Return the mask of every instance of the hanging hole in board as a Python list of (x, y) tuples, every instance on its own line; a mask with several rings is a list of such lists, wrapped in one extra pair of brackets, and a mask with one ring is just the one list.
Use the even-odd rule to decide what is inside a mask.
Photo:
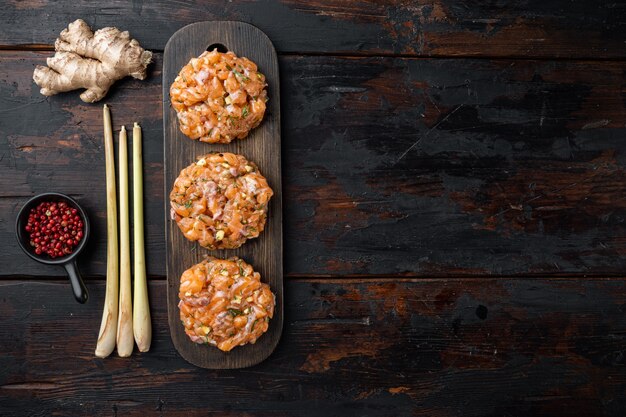
[(218, 49), (216, 50), (221, 53), (225, 53), (228, 52), (228, 48), (226, 48), (223, 44), (217, 43), (213, 43), (215, 44), (212, 44), (207, 47), (207, 51), (213, 51), (214, 49)]

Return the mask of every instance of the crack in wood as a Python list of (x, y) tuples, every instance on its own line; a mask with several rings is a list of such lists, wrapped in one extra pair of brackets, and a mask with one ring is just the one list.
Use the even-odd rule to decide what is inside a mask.
[(295, 325), (305, 324), (306, 325), (314, 324), (333, 325), (358, 325), (371, 326), (371, 318), (368, 316), (358, 318), (315, 318), (296, 320), (291, 322), (290, 325), (294, 326)]
[(62, 385), (54, 383), (48, 382), (24, 382), (22, 383), (16, 383), (0, 385), (0, 389), (11, 390), (24, 390), (31, 391), (46, 390), (50, 390), (62, 388)]

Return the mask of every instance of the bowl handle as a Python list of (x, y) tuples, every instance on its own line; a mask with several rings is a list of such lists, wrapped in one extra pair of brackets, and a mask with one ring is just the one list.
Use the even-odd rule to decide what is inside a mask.
[(88, 299), (88, 293), (83, 281), (75, 260), (69, 262), (64, 264), (66, 270), (71, 284), (74, 296), (79, 303), (84, 304)]

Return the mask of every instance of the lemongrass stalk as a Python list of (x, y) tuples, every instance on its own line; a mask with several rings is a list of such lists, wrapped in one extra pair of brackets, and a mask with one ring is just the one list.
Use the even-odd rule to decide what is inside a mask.
[(119, 312), (117, 332), (117, 352), (119, 357), (127, 357), (131, 355), (134, 346), (132, 324), (131, 264), (130, 263), (130, 249), (128, 177), (128, 156), (127, 135), (125, 127), (122, 126), (119, 136), (119, 155), (118, 153), (119, 164), (118, 168), (119, 172), (120, 228), (120, 285)]
[(134, 230), (134, 294), (133, 327), (135, 341), (141, 353), (142, 352), (147, 352), (150, 347), (152, 335), (151, 320), (148, 297), (145, 261), (144, 236), (143, 201), (142, 152), (142, 133), (141, 128), (135, 121), (133, 131), (133, 208), (134, 214), (133, 218)]
[(107, 269), (106, 292), (102, 320), (96, 347), (95, 356), (103, 358), (109, 356), (115, 348), (118, 313), (118, 273), (119, 263), (118, 254), (117, 217), (116, 184), (115, 175), (113, 140), (110, 111), (105, 103), (103, 110), (105, 155), (106, 177), (107, 215)]

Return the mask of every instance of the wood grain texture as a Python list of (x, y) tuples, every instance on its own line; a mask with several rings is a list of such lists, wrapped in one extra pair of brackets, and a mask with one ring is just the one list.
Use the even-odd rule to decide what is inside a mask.
[[(550, 274), (617, 275), (626, 270), (626, 175), (625, 63), (617, 62), (311, 57), (286, 56), (279, 58), (282, 86), (282, 155), (284, 178), (285, 270), (287, 276), (391, 274), (413, 276), (464, 276)], [(51, 189), (73, 195), (91, 212), (94, 230), (82, 265), (88, 275), (105, 275), (104, 163), (101, 133), (101, 107), (82, 104), (74, 92), (45, 99), (31, 81), (33, 65), (44, 62), (49, 53), (0, 52), (0, 212), (0, 241), (5, 242), (0, 253), (3, 274), (48, 276), (64, 274), (30, 261), (19, 249), (13, 238), (13, 219), (21, 203), (33, 194)], [(162, 56), (158, 54), (149, 81), (122, 80), (106, 100), (112, 107), (115, 126), (141, 121), (145, 138), (146, 236), (149, 275), (162, 277), (165, 273), (161, 70)]]
[[(0, 282), (0, 413), (1, 417), (44, 416), (282, 416), (327, 417), (336, 415), (462, 417), (477, 416), (623, 416), (626, 409), (625, 344), (626, 268), (626, 131), (625, 34), (626, 8), (622, 2), (435, 0), (402, 1), (270, 0), (257, 2), (167, 1), (54, 2), (47, 0), (9, 0), (0, 9), (0, 275), (12, 279)], [(279, 345), (266, 361), (244, 370), (207, 370), (191, 366), (179, 356), (169, 335), (165, 273), (163, 146), (162, 50), (173, 32), (198, 20), (232, 20), (251, 22), (269, 35), (279, 50), (282, 94), (285, 246), (285, 327)], [(76, 92), (45, 99), (31, 81), (32, 70), (52, 53), (27, 50), (48, 49), (66, 23), (80, 17), (96, 27), (119, 26), (157, 54), (148, 81), (122, 80), (107, 97), (116, 126), (140, 121), (144, 129), (146, 243), (154, 337), (150, 353), (103, 360), (92, 357), (104, 296), (104, 281), (89, 279), (90, 303), (81, 306), (73, 301), (62, 272), (31, 262), (14, 243), (13, 222), (20, 204), (36, 193), (53, 190), (69, 193), (89, 210), (94, 230), (81, 266), (93, 279), (104, 276), (105, 215), (101, 107), (81, 103)]]
[[(229, 369), (251, 366), (267, 358), (277, 345), (282, 330), (283, 316), (283, 258), (280, 99), (280, 83), (277, 56), (272, 44), (265, 34), (253, 26), (239, 22), (222, 22), (212, 21), (192, 24), (176, 32), (167, 44), (164, 55), (163, 82), (163, 123), (164, 131), (165, 219), (169, 318), (172, 339), (179, 353), (188, 361), (198, 366), (215, 369)], [(203, 155), (212, 152), (230, 152), (243, 155), (257, 165), (275, 193), (268, 204), (268, 215), (265, 229), (258, 238), (248, 241), (240, 248), (233, 250), (209, 251), (185, 238), (175, 223), (169, 219), (170, 206), (169, 193), (180, 171)], [(176, 113), (169, 103), (169, 88), (181, 69), (192, 58), (201, 55), (209, 46), (219, 43), (239, 56), (251, 59), (266, 77), (269, 100), (264, 118), (260, 126), (252, 130), (247, 138), (226, 144), (209, 144), (187, 138), (179, 129)], [(276, 307), (268, 331), (253, 344), (235, 348), (230, 352), (222, 352), (216, 348), (197, 344), (190, 341), (181, 324), (178, 306), (180, 278), (184, 271), (204, 259), (208, 255), (225, 259), (236, 255), (251, 264), (255, 270), (261, 274), (262, 281), (269, 284), (276, 298)]]
[(255, 2), (190, 1), (173, 3), (163, 0), (145, 2), (117, 0), (104, 3), (37, 0), (4, 2), (0, 10), (0, 45), (15, 47), (50, 45), (68, 23), (79, 17), (96, 27), (115, 26), (128, 31), (147, 48), (162, 51), (170, 36), (177, 30), (190, 23), (206, 20), (241, 20), (255, 25), (269, 35), (280, 53), (404, 54), (418, 56), (459, 56), (575, 58), (625, 58), (626, 52), (623, 35), (626, 18), (626, 8), (622, 2), (602, 2), (555, 0), (550, 1), (534, 0), (513, 3), (485, 0), (458, 2), (449, 0), (389, 1), (293, 0), (274, 0)]
[(109, 415), (140, 416), (320, 416), (353, 415), (374, 417), (419, 416), (443, 417), (458, 416), (622, 416), (626, 405), (626, 386), (624, 348), (626, 341), (626, 280), (531, 279), (452, 279), (444, 280), (288, 280), (286, 284), (285, 327), (280, 344), (268, 360), (251, 368), (239, 370), (205, 370), (188, 365), (176, 352), (168, 334), (165, 281), (150, 283), (150, 297), (155, 329), (151, 352), (126, 359), (113, 357), (103, 360), (92, 357), (104, 295), (104, 282), (88, 282), (92, 298), (86, 306), (75, 303), (66, 283), (8, 282), (0, 283), (0, 415), (6, 417), (55, 415), (76, 417)]

